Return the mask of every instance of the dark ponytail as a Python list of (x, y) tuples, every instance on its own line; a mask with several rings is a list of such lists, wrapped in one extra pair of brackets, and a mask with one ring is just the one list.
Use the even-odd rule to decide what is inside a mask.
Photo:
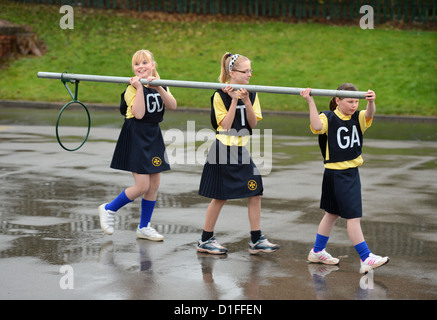
[[(352, 83), (344, 83), (338, 87), (337, 90), (355, 91), (359, 91), (358, 90)], [(336, 109), (337, 105), (336, 101), (336, 97), (333, 97), (330, 101), (329, 106), (331, 111), (333, 111)], [(343, 98), (338, 98), (341, 99)]]

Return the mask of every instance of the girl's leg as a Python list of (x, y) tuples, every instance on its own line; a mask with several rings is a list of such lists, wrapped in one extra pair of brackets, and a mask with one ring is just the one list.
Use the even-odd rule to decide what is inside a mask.
[(261, 210), (261, 196), (256, 196), (252, 197), (248, 197), (248, 214), (250, 226), (251, 234), (251, 239), (252, 243), (256, 243), (259, 239), (261, 236), (260, 224)]
[(360, 218), (355, 218), (353, 219), (348, 219), (347, 224), (347, 229), (349, 237), (361, 259), (360, 273), (366, 273), (371, 270), (379, 267), (388, 263), (390, 259), (386, 256), (384, 257), (377, 255), (372, 254), (364, 238), (360, 222)]
[(256, 254), (260, 252), (270, 253), (276, 251), (281, 247), (279, 245), (270, 243), (262, 234), (260, 229), (261, 207), (261, 196), (254, 196), (248, 198), (248, 213), (251, 232), (251, 241), (249, 244), (249, 252), (252, 254)]
[(331, 214), (325, 211), (325, 213), (318, 227), (315, 244), (313, 249), (315, 253), (319, 252), (326, 248), (326, 245), (329, 239), (329, 237), (338, 218), (338, 215)]
[(314, 246), (311, 250), (308, 256), (308, 260), (312, 262), (328, 264), (339, 264), (339, 259), (333, 257), (328, 253), (324, 250), (329, 239), (329, 237), (338, 218), (338, 215), (331, 214), (325, 211), (325, 213), (319, 225)]
[(224, 200), (212, 199), (206, 213), (206, 216), (203, 230), (207, 232), (213, 232), (217, 220), (220, 212), (223, 206), (226, 202), (226, 200)]
[(106, 204), (102, 204), (98, 209), (99, 213), (101, 227), (106, 234), (110, 235), (114, 232), (115, 212), (117, 211), (122, 207), (136, 199), (141, 193), (137, 190), (140, 188), (145, 188), (144, 186), (140, 186), (140, 181), (147, 185), (147, 181), (143, 181), (139, 177), (137, 180), (134, 173), (135, 184), (134, 186), (124, 190), (112, 201)]
[(159, 187), (160, 185), (160, 173), (156, 173), (154, 174), (150, 174), (150, 181), (148, 190), (145, 194), (144, 192), (143, 199), (145, 199), (151, 201), (156, 201)]
[(347, 222), (347, 229), (349, 237), (351, 241), (354, 246), (365, 241), (361, 227), (360, 220), (360, 218), (355, 218), (353, 219), (348, 219)]
[(139, 228), (147, 227), (150, 222), (156, 202), (160, 181), (160, 172), (155, 174), (151, 174), (149, 178), (149, 187), (147, 191), (143, 195), (141, 206), (141, 218)]
[(335, 223), (339, 216), (325, 212), (325, 213), (318, 227), (318, 234), (328, 237), (329, 237), (335, 224)]
[(135, 185), (125, 190), (127, 194), (138, 197), (142, 195), (141, 214), (140, 222), (136, 234), (138, 238), (146, 239), (154, 241), (161, 241), (165, 238), (149, 225), (155, 205), (160, 182), (160, 173), (152, 174), (141, 174), (133, 173)]
[(347, 222), (347, 229), (349, 237), (357, 252), (360, 256), (361, 260), (364, 261), (368, 258), (371, 252), (366, 243), (363, 234), (361, 227), (360, 220), (360, 218), (356, 218), (352, 219), (348, 219)]
[(201, 238), (197, 244), (197, 250), (198, 252), (214, 254), (226, 254), (228, 249), (222, 246), (213, 238), (214, 232), (214, 228), (220, 212), (223, 206), (227, 202), (225, 200), (212, 199), (207, 209), (206, 216)]
[(104, 209), (113, 213), (117, 212), (120, 208), (133, 201), (135, 199), (130, 199), (126, 194), (126, 190), (123, 190), (114, 200), (109, 203), (105, 205)]
[(147, 193), (149, 189), (151, 179), (149, 174), (142, 174), (132, 173), (133, 175), (135, 184), (125, 190), (127, 197), (131, 199), (135, 199)]
[(254, 196), (248, 198), (248, 212), (249, 220), (251, 231), (261, 230), (260, 229), (261, 205), (261, 196)]

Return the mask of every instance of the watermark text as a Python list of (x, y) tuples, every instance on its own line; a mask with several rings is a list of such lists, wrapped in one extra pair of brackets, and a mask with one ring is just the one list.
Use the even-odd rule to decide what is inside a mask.
[(74, 29), (74, 11), (72, 6), (68, 5), (62, 5), (59, 12), (60, 13), (64, 14), (61, 18), (59, 22), (59, 24), (60, 28), (64, 30), (67, 29)]
[(374, 10), (372, 6), (368, 5), (364, 5), (360, 7), (360, 14), (364, 14), (361, 18), (359, 24), (361, 29), (374, 29)]
[(60, 288), (64, 290), (69, 289), (74, 289), (74, 271), (72, 266), (70, 265), (65, 265), (61, 266), (59, 271), (61, 274), (65, 274), (60, 278), (59, 284)]

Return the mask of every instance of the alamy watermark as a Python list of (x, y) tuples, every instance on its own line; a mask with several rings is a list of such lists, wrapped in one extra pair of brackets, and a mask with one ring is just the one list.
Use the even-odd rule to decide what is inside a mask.
[(359, 24), (361, 29), (374, 29), (374, 10), (372, 6), (368, 5), (364, 5), (360, 7), (360, 14), (364, 14), (361, 18)]
[(61, 29), (74, 29), (74, 10), (72, 6), (68, 5), (62, 5), (59, 12), (60, 13), (64, 14), (61, 18), (59, 22), (59, 25)]
[[(61, 29), (74, 29), (74, 10), (72, 6), (68, 5), (62, 5), (60, 9), (59, 13), (64, 14), (59, 21), (59, 25)], [(368, 5), (364, 5), (360, 7), (360, 14), (364, 14), (360, 19), (359, 25), (361, 29), (374, 29), (374, 10), (372, 6)]]
[(59, 273), (64, 274), (59, 281), (59, 284), (60, 288), (64, 290), (69, 289), (74, 289), (74, 271), (72, 266), (70, 265), (62, 265), (60, 268)]
[(375, 288), (374, 281), (374, 276), (373, 269), (366, 274), (360, 278), (359, 285), (362, 290), (371, 290)]
[(163, 134), (164, 141), (166, 145), (167, 159), (165, 159), (170, 165), (177, 164), (190, 164), (203, 165), (207, 161), (212, 164), (249, 164), (251, 159), (258, 168), (260, 174), (269, 174), (272, 169), (272, 156), (273, 152), (272, 147), (273, 140), (272, 129), (253, 129), (249, 140), (247, 130), (243, 129), (239, 131), (232, 129), (223, 135), (235, 141), (237, 136), (243, 140), (248, 140), (242, 149), (235, 146), (228, 147), (219, 143), (215, 149), (216, 131), (211, 129), (205, 128), (196, 131), (195, 121), (187, 121), (187, 126), (186, 130), (182, 130), (174, 128), (166, 130)]

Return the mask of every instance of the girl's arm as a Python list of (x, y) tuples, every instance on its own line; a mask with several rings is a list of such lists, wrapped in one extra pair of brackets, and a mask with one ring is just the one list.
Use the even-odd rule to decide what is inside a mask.
[(136, 94), (131, 110), (132, 114), (134, 115), (136, 119), (141, 119), (144, 117), (145, 113), (145, 105), (144, 92), (142, 88), (142, 83), (141, 85), (140, 80), (141, 78), (136, 76), (137, 77), (133, 77), (130, 79), (130, 83), (136, 90)]
[(172, 110), (176, 110), (177, 106), (177, 102), (175, 98), (164, 89), (164, 88), (160, 86), (158, 87), (152, 87), (160, 94), (166, 109)]
[(376, 107), (375, 102), (376, 97), (375, 92), (371, 91), (373, 90), (368, 90), (368, 91), (366, 94), (366, 100), (368, 101), (365, 114), (366, 120), (368, 120), (372, 119), (376, 111)]
[(230, 86), (228, 86), (222, 89), (222, 90), (229, 95), (232, 99), (231, 105), (226, 115), (222, 120), (220, 124), (225, 130), (230, 130), (235, 118), (236, 106), (237, 106), (238, 98), (238, 93)]
[[(156, 90), (160, 95), (166, 108), (167, 109), (172, 110), (176, 110), (177, 106), (177, 102), (175, 98), (170, 94), (162, 87), (161, 86), (155, 87), (149, 85), (149, 87)], [(156, 78), (154, 77), (150, 77), (146, 80), (150, 82)]]
[(252, 129), (256, 127), (258, 121), (252, 104), (249, 97), (249, 92), (245, 89), (241, 89), (237, 91), (246, 107), (246, 111), (247, 119), (249, 125)]
[(308, 102), (309, 106), (310, 118), (310, 122), (312, 127), (315, 131), (319, 131), (322, 130), (323, 125), (320, 119), (317, 109), (316, 105), (313, 98), (310, 94), (311, 92), (311, 88), (308, 88), (301, 91), (300, 95)]

